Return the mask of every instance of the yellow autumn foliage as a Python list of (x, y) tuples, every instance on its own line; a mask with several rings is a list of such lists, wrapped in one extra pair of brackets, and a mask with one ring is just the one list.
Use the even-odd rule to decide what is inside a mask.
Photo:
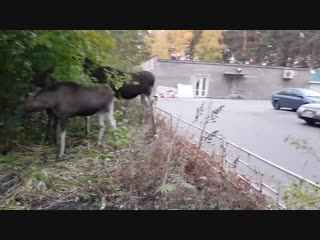
[(152, 30), (149, 35), (145, 35), (145, 44), (150, 55), (150, 56), (157, 55), (163, 59), (170, 59), (170, 53), (174, 53), (181, 56), (185, 55), (186, 48), (188, 47), (193, 37), (193, 33), (192, 30)]
[(222, 54), (221, 51), (226, 47), (223, 43), (223, 30), (203, 30), (200, 37), (198, 42), (195, 47), (195, 51), (198, 58), (203, 61), (218, 61), (222, 58)]

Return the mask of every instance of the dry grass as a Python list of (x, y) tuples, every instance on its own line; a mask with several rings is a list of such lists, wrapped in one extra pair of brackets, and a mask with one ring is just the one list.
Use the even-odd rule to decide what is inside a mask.
[(121, 156), (117, 179), (118, 183), (131, 192), (124, 206), (129, 209), (239, 209), (268, 209), (271, 207), (267, 199), (248, 184), (237, 177), (234, 173), (230, 172), (226, 175), (221, 172), (215, 159), (200, 151), (198, 155), (194, 155), (198, 150), (196, 145), (192, 145), (183, 139), (173, 135), (162, 126), (162, 130), (154, 141), (147, 146), (136, 149), (135, 153), (129, 153)]

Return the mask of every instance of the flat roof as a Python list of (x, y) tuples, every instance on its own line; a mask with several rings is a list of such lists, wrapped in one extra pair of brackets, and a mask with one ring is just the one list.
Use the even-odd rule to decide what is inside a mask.
[(286, 67), (268, 66), (257, 65), (241, 64), (220, 63), (203, 61), (193, 61), (177, 60), (173, 60), (159, 59), (156, 61), (166, 63), (189, 64), (190, 64), (209, 65), (230, 66), (241, 67), (262, 68), (273, 69), (291, 70), (300, 71), (309, 71), (309, 69), (299, 68)]

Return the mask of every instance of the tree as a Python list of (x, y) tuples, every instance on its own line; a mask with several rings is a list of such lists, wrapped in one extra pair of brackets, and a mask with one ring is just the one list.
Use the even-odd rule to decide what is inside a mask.
[[(238, 60), (243, 62), (252, 60), (249, 63), (279, 66), (285, 66), (311, 68), (316, 65), (320, 57), (319, 44), (320, 37), (319, 30), (240, 30), (231, 30), (224, 33), (224, 42)], [(243, 51), (243, 44), (244, 40), (243, 35), (243, 31), (246, 31), (248, 40), (245, 51)]]
[(168, 38), (168, 32), (165, 30), (151, 30), (145, 37), (145, 43), (149, 56), (157, 55), (160, 57), (158, 58), (166, 59), (170, 59), (169, 50), (170, 46)]
[(112, 59), (111, 65), (125, 71), (138, 70), (137, 68), (145, 59), (147, 53), (144, 44), (144, 37), (148, 32), (145, 30), (111, 30), (110, 32), (112, 37), (115, 41), (115, 48), (111, 51), (110, 55), (110, 59)]
[(227, 47), (227, 48), (235, 58), (239, 61), (243, 63), (247, 62), (252, 63), (263, 61), (265, 56), (264, 52), (267, 50), (266, 46), (260, 46), (265, 43), (261, 41), (261, 35), (263, 35), (264, 30), (230, 30), (224, 32), (224, 43)]
[(193, 59), (195, 55), (195, 47), (199, 41), (202, 31), (203, 30), (192, 30), (193, 32), (193, 37), (190, 43), (187, 54), (188, 55)]
[(304, 44), (303, 53), (305, 57), (305, 61), (307, 61), (307, 65), (312, 69), (319, 65), (320, 61), (320, 31), (318, 30), (304, 30), (303, 32), (304, 36), (303, 38), (305, 39)]
[(186, 56), (186, 51), (190, 44), (193, 37), (193, 33), (192, 30), (168, 30), (168, 38), (170, 45), (171, 49), (173, 49), (172, 53), (176, 54), (180, 56)]
[(115, 46), (113, 39), (108, 31), (99, 30), (95, 31), (91, 30), (37, 30), (33, 31), (27, 30), (0, 30), (0, 101), (2, 104), (2, 108), (12, 107), (17, 103), (20, 96), (30, 90), (32, 78), (35, 73), (46, 70), (50, 67), (54, 67), (54, 76), (58, 79), (90, 84), (89, 77), (83, 72), (83, 62), (86, 57), (92, 59), (97, 63), (104, 64), (110, 61), (108, 54)]
[(203, 30), (199, 39), (199, 42), (196, 44), (195, 49), (196, 54), (199, 58), (200, 60), (209, 61), (219, 61), (222, 57), (222, 51), (225, 47), (226, 46), (222, 43), (223, 39), (223, 30)]
[(161, 58), (166, 59), (170, 59), (170, 54), (176, 54), (181, 56), (185, 56), (187, 48), (188, 48), (193, 37), (193, 33), (192, 30), (152, 30), (145, 38), (145, 42), (147, 46), (148, 51), (150, 55), (157, 55)]

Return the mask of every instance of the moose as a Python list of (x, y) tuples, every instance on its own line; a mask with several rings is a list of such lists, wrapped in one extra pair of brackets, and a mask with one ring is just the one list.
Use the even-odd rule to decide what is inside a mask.
[[(82, 84), (78, 84), (73, 82), (65, 82), (67, 81), (62, 82), (55, 79), (52, 75), (54, 71), (54, 67), (52, 67), (47, 70), (39, 73), (35, 75), (32, 82), (34, 86), (36, 89), (32, 92), (27, 94), (24, 98), (27, 97), (32, 96), (35, 92), (40, 90), (41, 89), (45, 89), (50, 88), (56, 85), (62, 86), (63, 85), (76, 87), (77, 86), (83, 86)], [(46, 109), (47, 119), (47, 125), (46, 130), (45, 141), (49, 140), (51, 129), (57, 130), (57, 119), (53, 113), (50, 109)], [(85, 130), (86, 136), (89, 132), (89, 116), (85, 116), (85, 120), (86, 132)], [(56, 131), (53, 131), (54, 135), (55, 134), (54, 138), (56, 141)]]
[(34, 96), (29, 96), (24, 98), (18, 109), (20, 111), (29, 112), (46, 110), (56, 123), (57, 139), (60, 144), (60, 149), (58, 157), (60, 158), (64, 155), (65, 149), (66, 129), (69, 117), (70, 118), (78, 116), (86, 117), (97, 113), (99, 125), (100, 127), (98, 137), (98, 145), (101, 145), (105, 129), (105, 120), (107, 119), (112, 128), (116, 129), (116, 122), (113, 116), (114, 102), (114, 93), (109, 87), (101, 86), (87, 86), (81, 85), (71, 82), (61, 82), (52, 84), (52, 82), (48, 81), (48, 85), (43, 85), (43, 88), (37, 92)]
[[(84, 68), (86, 73), (95, 79), (95, 82), (102, 84), (107, 84), (111, 87), (115, 94), (115, 98), (132, 99), (140, 95), (141, 97), (141, 101), (144, 106), (151, 107), (152, 102), (151, 97), (155, 82), (155, 78), (154, 74), (148, 71), (142, 71), (135, 73), (126, 73), (122, 71), (113, 68), (109, 66), (102, 66), (94, 67), (94, 63), (90, 59), (86, 58), (84, 62)], [(112, 80), (118, 77), (125, 77), (126, 75), (130, 78), (128, 82), (124, 83), (122, 87), (117, 88)]]

